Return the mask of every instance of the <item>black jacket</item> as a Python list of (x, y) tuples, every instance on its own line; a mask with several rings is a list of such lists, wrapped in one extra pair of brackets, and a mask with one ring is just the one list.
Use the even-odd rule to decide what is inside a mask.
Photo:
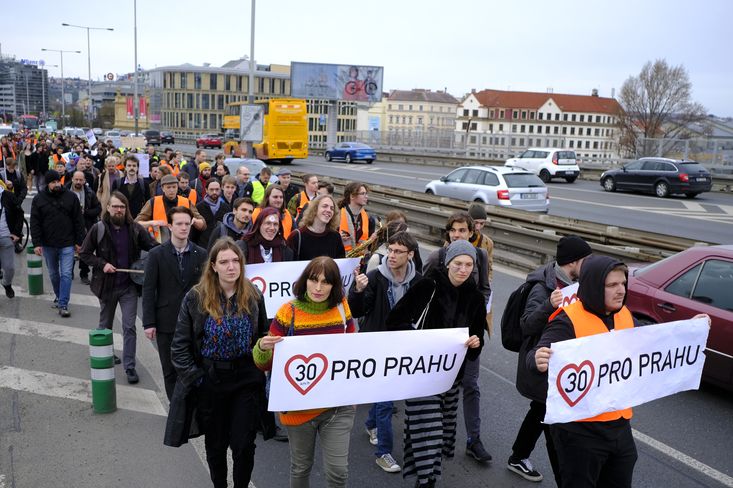
[[(79, 254), (81, 259), (88, 265), (93, 268), (91, 284), (91, 291), (102, 300), (109, 298), (115, 287), (116, 273), (104, 273), (103, 268), (108, 263), (116, 265), (117, 261), (114, 243), (110, 235), (109, 225), (111, 225), (107, 217), (103, 222), (105, 235), (100, 240), (98, 234), (99, 226), (93, 226), (87, 234)], [(128, 225), (129, 244), (128, 262), (131, 264), (140, 259), (141, 250), (149, 251), (159, 245), (142, 226), (134, 222)], [(138, 294), (141, 288), (137, 284)]]
[(22, 203), (26, 196), (28, 192), (25, 175), (23, 174), (16, 168), (12, 173), (6, 170), (6, 181), (12, 181), (13, 187), (12, 191), (16, 197), (18, 202)]
[(198, 245), (204, 248), (208, 247), (209, 240), (217, 222), (221, 222), (226, 214), (232, 211), (230, 206), (222, 200), (215, 215), (211, 210), (211, 207), (203, 200), (196, 205), (198, 211), (206, 222), (206, 229), (199, 233), (197, 241), (196, 241)]
[(415, 283), (389, 313), (386, 320), (386, 325), (389, 330), (412, 330), (412, 324), (416, 323), (428, 304), (429, 308), (423, 324), (423, 329), (436, 329), (462, 327), (469, 327), (469, 335), (478, 335), (482, 346), (467, 350), (467, 359), (472, 360), (478, 357), (484, 344), (484, 332), (486, 324), (486, 309), (483, 296), (477, 289), (475, 282), (470, 278), (458, 287), (453, 286), (448, 277), (447, 270), (435, 268)]
[(547, 386), (547, 373), (542, 374), (527, 369), (526, 357), (529, 351), (534, 348), (547, 325), (549, 317), (556, 310), (550, 303), (549, 297), (557, 286), (557, 279), (554, 267), (556, 263), (553, 261), (530, 273), (527, 277), (527, 281), (535, 283), (529, 293), (523, 314), (520, 320), (520, 326), (522, 330), (523, 341), (518, 354), (518, 361), (516, 381), (516, 388), (522, 395), (529, 399), (542, 402), (546, 402)]
[(52, 194), (47, 187), (32, 199), (30, 226), (32, 240), (34, 247), (42, 246), (59, 247), (68, 247), (81, 244), (84, 240), (86, 231), (80, 205), (77, 196), (64, 188), (57, 194)]
[[(88, 231), (99, 219), (102, 210), (100, 201), (93, 190), (88, 185), (84, 185), (84, 194), (85, 204), (82, 212), (84, 220), (85, 228)], [(71, 184), (65, 186), (70, 193), (75, 194), (71, 188)]]
[(23, 235), (23, 212), (14, 194), (4, 191), (0, 194), (0, 203), (1, 207), (0, 212), (5, 215), (7, 225), (10, 233), (22, 239)]
[[(369, 282), (366, 288), (360, 293), (356, 292), (355, 285), (351, 287), (348, 297), (348, 302), (352, 315), (357, 318), (364, 317), (360, 322), (359, 329), (360, 332), (372, 332), (388, 330), (386, 326), (386, 320), (390, 310), (388, 295), (388, 291), (390, 284), (387, 278), (377, 268), (366, 274)], [(409, 284), (410, 290), (416, 282), (423, 277), (417, 272)]]
[(174, 334), (178, 314), (183, 300), (187, 292), (198, 282), (207, 260), (207, 251), (190, 241), (189, 260), (182, 277), (178, 270), (178, 261), (173, 245), (170, 240), (150, 251), (146, 260), (142, 307), (143, 311), (142, 324), (145, 329), (154, 327), (160, 332)]
[(129, 191), (128, 185), (124, 183), (124, 178), (116, 180), (113, 186), (113, 190), (120, 191), (128, 200), (130, 208), (130, 212), (135, 219), (145, 204), (150, 199), (149, 190), (149, 186), (144, 181), (142, 177), (138, 177), (137, 183), (133, 188), (132, 192)]

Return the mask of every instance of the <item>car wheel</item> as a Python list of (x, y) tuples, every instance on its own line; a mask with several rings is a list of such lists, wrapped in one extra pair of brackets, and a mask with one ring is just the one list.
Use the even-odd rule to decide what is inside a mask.
[(327, 151), (325, 154), (325, 159), (329, 162), (333, 161), (332, 160), (332, 157), (330, 152)]
[(685, 193), (686, 197), (691, 199), (696, 197), (696, 196), (700, 194), (696, 192), (689, 192)]
[(568, 183), (572, 183), (576, 180), (578, 176), (576, 175), (573, 176), (565, 177), (565, 179)]
[(346, 164), (350, 164), (352, 162), (352, 158), (350, 154), (348, 152), (345, 157), (345, 160)]
[(661, 182), (656, 183), (654, 189), (655, 189), (655, 193), (658, 197), (663, 198), (665, 198), (669, 196), (669, 187), (667, 183), (663, 181), (659, 181)]
[(430, 189), (426, 189), (425, 192), (426, 194), (430, 195), (434, 195), (434, 192)]
[(293, 159), (291, 158), (286, 158), (281, 161), (283, 165), (290, 165), (292, 163)]
[(373, 160), (371, 159), (367, 159), (366, 162), (368, 164), (372, 164), (373, 162)]
[(614, 192), (616, 189), (616, 185), (614, 179), (610, 177), (606, 177), (603, 181), (603, 185), (602, 185), (605, 191), (610, 192)]
[(544, 169), (539, 172), (539, 177), (544, 183), (548, 183), (551, 179), (551, 176), (549, 172), (545, 169)]
[(196, 147), (197, 149), (201, 147), (198, 142), (197, 144), (196, 142)]

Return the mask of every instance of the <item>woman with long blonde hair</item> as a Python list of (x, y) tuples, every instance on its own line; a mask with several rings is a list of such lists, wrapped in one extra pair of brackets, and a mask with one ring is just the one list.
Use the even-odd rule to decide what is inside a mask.
[[(245, 276), (243, 254), (231, 238), (226, 237), (218, 240), (211, 249), (207, 265), (198, 284), (187, 293), (182, 304), (171, 348), (172, 361), (183, 387), (197, 387), (198, 422), (205, 437), (206, 455), (214, 488), (227, 486), (227, 449), (231, 448), (233, 455), (233, 471), (234, 487), (248, 487), (254, 463), (255, 439), (265, 401), (265, 375), (254, 365), (252, 351), (257, 340), (267, 334), (268, 328), (264, 299), (259, 291)], [(171, 412), (178, 397), (173, 393)]]
[(295, 260), (308, 260), (320, 256), (327, 256), (336, 259), (345, 257), (345, 252), (341, 237), (338, 231), (339, 223), (339, 214), (336, 210), (336, 203), (332, 195), (319, 195), (309, 202), (299, 221), (299, 228), (291, 233), (287, 240), (288, 247), (293, 250)]

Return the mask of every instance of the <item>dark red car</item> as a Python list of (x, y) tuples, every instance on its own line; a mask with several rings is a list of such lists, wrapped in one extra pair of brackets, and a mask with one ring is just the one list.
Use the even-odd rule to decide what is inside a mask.
[(639, 268), (630, 268), (627, 305), (636, 318), (646, 322), (659, 323), (688, 319), (699, 313), (709, 314), (712, 324), (708, 339), (703, 379), (733, 391), (733, 245), (693, 247), (658, 262)]
[(206, 134), (196, 139), (196, 148), (207, 148), (209, 147), (222, 149), (222, 137), (217, 134)]

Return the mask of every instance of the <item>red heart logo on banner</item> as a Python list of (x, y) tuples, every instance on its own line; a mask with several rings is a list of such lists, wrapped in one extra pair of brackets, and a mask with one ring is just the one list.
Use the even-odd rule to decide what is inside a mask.
[[(571, 408), (579, 403), (582, 398), (588, 393), (593, 383), (595, 372), (593, 364), (588, 359), (577, 365), (573, 363), (567, 365), (561, 369), (557, 376), (556, 385), (559, 392), (562, 397)], [(562, 386), (565, 384), (568, 388)]]
[[(285, 376), (291, 384), (301, 395), (305, 395), (320, 381), (327, 371), (328, 365), (328, 360), (322, 353), (315, 353), (307, 357), (299, 354), (292, 357), (287, 361), (284, 368)], [(294, 371), (291, 375), (291, 365)], [(315, 362), (311, 363), (312, 359)]]

